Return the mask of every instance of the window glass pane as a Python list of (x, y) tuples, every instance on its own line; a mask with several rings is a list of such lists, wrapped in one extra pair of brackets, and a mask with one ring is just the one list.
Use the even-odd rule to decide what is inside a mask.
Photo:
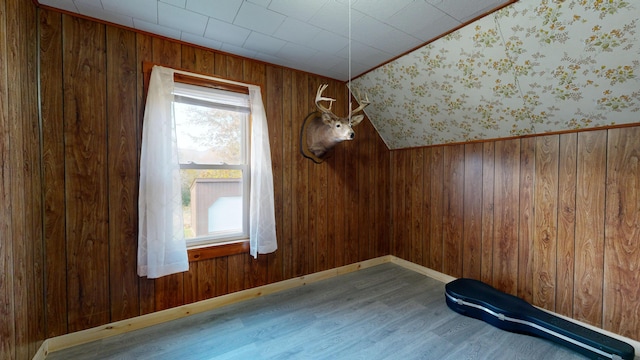
[(248, 115), (238, 112), (218, 109), (210, 107), (178, 102), (174, 102), (174, 113), (176, 124), (176, 130), (179, 160), (181, 164), (227, 164), (236, 165), (245, 163), (245, 155), (243, 139)]
[(208, 169), (204, 170), (188, 169), (181, 169), (183, 213), (186, 238), (209, 236), (226, 236), (239, 235), (243, 233), (243, 193), (242, 170), (228, 169)]

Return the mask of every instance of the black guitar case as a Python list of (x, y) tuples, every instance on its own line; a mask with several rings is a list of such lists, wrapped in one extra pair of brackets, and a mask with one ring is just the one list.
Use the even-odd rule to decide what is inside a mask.
[(593, 359), (615, 359), (633, 360), (635, 355), (633, 347), (629, 344), (548, 313), (537, 308), (520, 298), (500, 291), (480, 281), (466, 278), (461, 278), (446, 284), (446, 302), (449, 308), (461, 314), (482, 320), (494, 326), (507, 331), (541, 337), (563, 345)]

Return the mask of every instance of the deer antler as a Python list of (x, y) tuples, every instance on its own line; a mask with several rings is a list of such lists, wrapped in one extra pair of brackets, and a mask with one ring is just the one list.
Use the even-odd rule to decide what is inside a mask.
[[(357, 102), (359, 103), (359, 106), (354, 110), (350, 111), (350, 115), (352, 116), (361, 111), (370, 104), (370, 102), (366, 93), (364, 99), (360, 96), (360, 92), (355, 88), (354, 88), (353, 92)], [(351, 108), (351, 102), (349, 105), (350, 105)]]
[[(331, 107), (334, 101), (336, 101), (335, 99), (321, 96), (323, 91), (328, 87), (328, 84), (323, 84), (318, 88), (315, 100), (315, 103), (319, 110), (323, 111), (321, 112), (326, 112), (331, 113)], [(329, 101), (329, 107), (327, 108), (323, 106), (319, 103), (321, 101)]]

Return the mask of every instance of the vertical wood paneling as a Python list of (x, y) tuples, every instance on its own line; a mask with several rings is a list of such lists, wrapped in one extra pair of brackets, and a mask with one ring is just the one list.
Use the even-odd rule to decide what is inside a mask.
[(45, 299), (47, 305), (45, 310), (47, 319), (46, 336), (51, 337), (67, 333), (67, 323), (66, 318), (67, 310), (66, 301), (60, 301), (66, 298), (66, 272), (56, 271), (59, 264), (66, 262), (65, 239), (65, 192), (60, 190), (65, 188), (64, 180), (64, 171), (63, 82), (61, 69), (62, 65), (62, 32), (61, 26), (62, 18), (60, 14), (51, 12), (39, 12), (40, 36), (40, 52), (41, 62), (40, 67), (42, 132), (43, 136), (42, 140), (43, 186), (44, 212), (44, 237), (46, 258), (45, 263)]
[[(347, 197), (352, 179), (347, 178), (346, 167), (350, 166), (348, 158), (353, 153), (345, 146), (336, 146), (334, 149), (334, 156), (329, 160), (328, 164), (331, 168), (330, 175), (330, 179), (333, 177), (334, 181), (330, 181), (331, 185), (331, 191), (335, 193), (334, 197), (335, 201), (330, 203), (329, 208), (330, 217), (334, 219), (333, 223), (335, 234), (333, 255), (335, 267), (346, 265), (346, 249), (351, 233), (346, 215), (349, 210), (347, 207), (348, 201)], [(346, 103), (348, 96), (348, 91), (346, 87), (341, 89), (336, 89), (335, 95), (337, 100)], [(345, 115), (340, 113), (337, 114)]]
[(482, 240), (481, 275), (481, 280), (492, 285), (493, 273), (493, 248), (494, 220), (494, 192), (495, 185), (494, 181), (495, 177), (495, 142), (488, 142), (483, 144), (483, 159), (482, 190)]
[(411, 232), (410, 236), (411, 242), (411, 253), (409, 257), (410, 261), (419, 264), (424, 262), (422, 257), (424, 253), (423, 248), (424, 244), (423, 235), (425, 233), (423, 209), (424, 209), (424, 197), (423, 193), (424, 189), (422, 185), (424, 177), (423, 170), (423, 149), (419, 148), (411, 151), (412, 155), (411, 162), (411, 185), (409, 194), (411, 198), (411, 212), (410, 216)]
[[(375, 196), (375, 220), (374, 224), (375, 228), (375, 243), (377, 246), (376, 256), (381, 256), (389, 254), (391, 250), (389, 232), (391, 215), (389, 206), (390, 200), (388, 195), (391, 184), (390, 179), (390, 159), (389, 152), (386, 146), (380, 137), (376, 137), (377, 142), (375, 146), (376, 157), (374, 161), (377, 165), (375, 168), (374, 194), (387, 194), (387, 196)], [(425, 204), (427, 203), (423, 193), (422, 203)], [(425, 233), (427, 232), (428, 226), (425, 226)], [(426, 259), (423, 254), (423, 264)], [(429, 178), (424, 175), (423, 179)], [(424, 210), (429, 207), (425, 206)], [(427, 247), (423, 245), (423, 249)]]
[(431, 210), (430, 229), (430, 234), (429, 253), (430, 251), (429, 267), (437, 271), (443, 271), (443, 225), (444, 203), (444, 178), (443, 147), (437, 147), (432, 149), (431, 154), (431, 167), (429, 170), (432, 179), (430, 191)]
[(107, 188), (106, 127), (105, 50), (105, 26), (97, 23), (68, 16), (63, 16), (64, 105), (65, 177), (67, 240), (66, 246), (67, 252), (68, 307), (69, 331), (78, 331), (110, 321), (108, 257), (108, 211)]
[(533, 301), (533, 262), (534, 252), (533, 245), (534, 223), (534, 183), (535, 161), (535, 138), (525, 138), (520, 141), (519, 207), (518, 232), (518, 280), (517, 278), (518, 286), (517, 295), (529, 302)]
[(558, 182), (558, 245), (556, 263), (557, 278), (556, 285), (556, 312), (566, 316), (573, 316), (573, 308), (574, 271), (575, 255), (575, 246), (576, 176), (577, 138), (577, 133), (560, 135)]
[[(260, 86), (263, 104), (266, 103), (266, 91), (268, 91), (266, 84), (266, 67), (264, 63), (255, 62), (246, 60), (243, 65), (244, 74), (243, 75), (243, 81)], [(245, 288), (260, 286), (267, 283), (267, 266), (268, 256), (258, 256), (257, 260), (249, 256), (251, 260), (249, 263), (249, 270), (247, 274), (249, 282), (245, 284)]]
[(430, 171), (432, 167), (431, 163), (432, 159), (432, 148), (425, 148), (423, 151), (423, 166), (424, 168), (422, 185), (423, 187), (421, 203), (423, 204), (422, 214), (423, 218), (423, 227), (424, 231), (423, 238), (424, 243), (423, 248), (422, 265), (426, 267), (429, 266), (431, 255), (431, 250), (430, 248), (432, 232), (431, 234), (432, 208), (432, 202), (430, 201), (432, 182), (432, 177)]
[[(141, 150), (142, 130), (145, 105), (145, 97), (143, 96), (147, 91), (146, 86), (148, 86), (148, 78), (145, 82), (145, 76), (142, 71), (142, 65), (143, 61), (153, 58), (152, 52), (153, 50), (153, 38), (147, 35), (138, 33), (136, 36), (136, 46), (137, 66), (138, 70), (137, 75), (137, 92), (136, 96), (137, 110), (137, 117), (134, 121), (138, 123), (138, 138), (137, 161), (139, 162)], [(155, 311), (155, 280), (143, 277), (138, 279), (139, 289), (139, 300), (140, 314), (147, 314)], [(137, 242), (137, 232), (136, 234), (136, 244)]]
[(502, 291), (512, 294), (517, 294), (518, 284), (518, 220), (519, 208), (520, 140), (504, 140), (495, 142), (495, 153), (496, 157), (495, 172), (494, 215), (493, 274), (493, 283), (495, 287)]
[(536, 275), (533, 278), (533, 304), (548, 309), (555, 310), (557, 235), (558, 183), (559, 139), (558, 135), (536, 137), (535, 170), (535, 190), (534, 195), (536, 206), (534, 236), (532, 240), (535, 255), (534, 259), (533, 270)]
[(462, 276), (468, 278), (481, 280), (482, 250), (482, 182), (477, 180), (482, 179), (482, 153), (483, 147), (482, 143), (465, 144), (464, 151), (464, 175), (463, 179), (464, 183), (463, 216), (463, 267)]
[(138, 277), (136, 273), (137, 249), (137, 201), (138, 171), (137, 140), (139, 136), (138, 122), (130, 120), (136, 118), (136, 97), (137, 65), (135, 49), (135, 34), (118, 28), (108, 27), (106, 35), (107, 43), (107, 94), (109, 111), (107, 113), (108, 131), (107, 136), (108, 150), (109, 234), (109, 256), (111, 321), (130, 318), (139, 314)]
[(21, 39), (17, 42), (20, 47), (20, 61), (23, 62), (24, 70), (21, 78), (22, 82), (21, 107), (23, 125), (25, 130), (24, 136), (25, 150), (25, 163), (20, 165), (27, 180), (24, 185), (23, 195), (25, 199), (25, 236), (31, 241), (25, 241), (27, 254), (24, 263), (27, 296), (25, 314), (25, 345), (18, 345), (21, 350), (17, 355), (30, 357), (39, 347), (45, 334), (44, 303), (44, 261), (43, 226), (42, 211), (43, 207), (42, 194), (40, 126), (38, 120), (38, 96), (36, 91), (38, 82), (37, 75), (37, 11), (31, 2), (19, 1), (20, 7), (18, 12), (24, 14), (29, 21), (19, 20)]
[(640, 264), (640, 127), (629, 129), (609, 129), (608, 139), (607, 164), (606, 212), (604, 280), (604, 329), (632, 338), (639, 338), (640, 332)]
[[(345, 200), (345, 207), (346, 235), (344, 251), (344, 263), (347, 264), (358, 261), (360, 244), (359, 241), (359, 235), (353, 238), (353, 234), (358, 234), (359, 227), (357, 222), (359, 218), (358, 205), (360, 199), (361, 191), (367, 192), (367, 189), (359, 189), (358, 166), (358, 159), (353, 157), (358, 155), (358, 149), (353, 146), (353, 143), (343, 143), (339, 146), (343, 146), (347, 155), (345, 162), (345, 171), (346, 187), (348, 190)], [(348, 99), (345, 95), (344, 99), (348, 102)], [(349, 114), (345, 112), (344, 115)]]
[(606, 131), (591, 131), (578, 134), (577, 178), (576, 191), (576, 257), (574, 299), (574, 317), (593, 325), (602, 326), (602, 289), (604, 257), (604, 212), (606, 163)]
[[(41, 246), (42, 226), (41, 222), (40, 167), (39, 130), (37, 124), (36, 100), (35, 61), (36, 36), (34, 29), (36, 16), (33, 5), (24, 1), (8, 1), (5, 5), (7, 14), (5, 32), (6, 49), (3, 58), (9, 70), (6, 75), (8, 98), (4, 99), (7, 108), (10, 150), (8, 159), (2, 159), (9, 162), (11, 191), (8, 201), (11, 205), (11, 211), (5, 215), (11, 217), (11, 234), (8, 240), (7, 252), (12, 258), (12, 278), (4, 284), (13, 287), (13, 308), (15, 357), (24, 358), (30, 355), (39, 336), (40, 315), (42, 311), (42, 285), (41, 273), (43, 250)], [(23, 19), (12, 14), (22, 14)]]
[(10, 129), (9, 114), (9, 98), (8, 67), (7, 34), (9, 30), (7, 15), (7, 1), (3, 1), (0, 5), (0, 182), (0, 229), (0, 237), (3, 241), (0, 247), (0, 315), (4, 320), (0, 322), (0, 358), (10, 358), (15, 356), (15, 321), (13, 289), (12, 281), (13, 265), (12, 247), (13, 243), (11, 215), (12, 206), (11, 201), (11, 178), (10, 153), (12, 149), (10, 140), (12, 133)]
[[(318, 164), (307, 161), (308, 181), (307, 203), (309, 214), (307, 225), (307, 236), (306, 257), (307, 273), (312, 273), (317, 271), (317, 265), (324, 255), (319, 247), (319, 239), (318, 235), (320, 228), (318, 222), (319, 218), (326, 216), (326, 206), (322, 205), (321, 194), (323, 191), (323, 186), (320, 182), (320, 174), (326, 166), (314, 166)], [(318, 79), (309, 77), (307, 83), (307, 88), (304, 93), (311, 93), (318, 88)]]
[[(370, 148), (372, 143), (373, 129), (367, 118), (365, 119), (356, 128), (357, 133), (356, 140), (347, 142), (349, 149), (356, 149), (357, 156), (356, 160), (357, 172), (357, 186), (358, 200), (355, 211), (357, 215), (356, 229), (354, 229), (359, 235), (358, 244), (359, 242), (357, 261), (361, 261), (372, 257), (371, 251), (370, 240), (372, 237), (370, 222), (372, 213), (370, 192), (364, 189), (370, 189), (370, 160), (371, 152)], [(353, 103), (355, 108), (357, 103), (354, 99)]]
[(37, 100), (37, 35), (38, 19), (34, 3), (22, 0), (7, 0), (0, 3), (0, 182), (0, 280), (0, 358), (15, 359), (29, 359), (45, 337), (44, 296), (44, 254), (42, 212), (42, 179), (40, 170), (42, 159)]
[[(283, 158), (284, 150), (283, 105), (278, 105), (283, 97), (283, 69), (275, 66), (266, 66), (266, 81), (265, 92), (266, 104), (275, 104), (265, 108), (268, 121), (268, 125), (273, 173), (274, 183), (274, 197), (277, 201), (275, 207), (276, 232), (279, 239), (283, 239), (285, 219), (283, 202), (285, 189), (283, 185), (285, 180)], [(283, 251), (278, 251), (274, 254), (269, 254), (268, 259), (267, 282), (270, 283), (276, 282), (284, 279), (283, 272)]]
[(16, 354), (16, 331), (17, 315), (14, 310), (15, 303), (13, 279), (14, 263), (13, 246), (14, 242), (12, 214), (12, 199), (15, 186), (12, 182), (12, 172), (11, 153), (19, 148), (11, 142), (11, 138), (15, 135), (10, 123), (10, 113), (11, 103), (16, 101), (10, 92), (9, 71), (10, 56), (8, 47), (10, 35), (15, 35), (15, 24), (11, 24), (7, 16), (8, 1), (4, 1), (0, 6), (0, 148), (0, 178), (2, 182), (0, 189), (0, 237), (2, 241), (0, 248), (0, 316), (6, 320), (0, 322), (0, 358), (14, 358)]
[[(636, 285), (640, 281), (637, 240), (640, 215), (640, 188), (638, 159), (640, 152), (640, 127), (636, 127), (540, 136), (466, 144), (463, 158), (451, 156), (448, 145), (416, 149), (395, 150), (391, 152), (391, 214), (393, 226), (394, 254), (412, 261), (409, 250), (418, 247), (412, 233), (405, 233), (420, 215), (412, 205), (409, 212), (403, 194), (423, 192), (427, 198), (422, 213), (430, 219), (429, 230), (423, 239), (423, 248), (431, 251), (425, 258), (428, 267), (456, 276), (461, 260), (464, 277), (475, 277), (552, 311), (594, 324), (635, 339), (640, 338), (640, 328), (635, 320), (640, 310), (637, 305), (640, 294)], [(456, 216), (450, 209), (450, 196), (463, 196), (463, 250), (461, 255), (455, 251), (448, 232)], [(407, 179), (419, 172), (410, 158), (418, 151), (424, 151), (422, 190), (415, 189), (415, 180), (407, 185)], [(454, 176), (451, 168), (464, 167), (464, 175)], [(452, 183), (458, 177), (463, 177), (463, 189)], [(470, 238), (476, 232), (479, 239)]]
[[(293, 205), (292, 214), (293, 238), (298, 240), (294, 240), (293, 251), (293, 276), (299, 276), (307, 274), (308, 268), (307, 257), (308, 237), (308, 220), (309, 216), (308, 197), (308, 171), (309, 161), (301, 156), (296, 156), (292, 159), (294, 163), (292, 174), (294, 186), (292, 190), (294, 192), (292, 201)], [(309, 112), (308, 80), (306, 75), (301, 73), (294, 73), (292, 81), (291, 105), (292, 107), (292, 128), (297, 130), (301, 128), (302, 123)]]
[(287, 69), (283, 70), (282, 89), (282, 101), (283, 142), (282, 165), (283, 169), (282, 190), (282, 199), (283, 217), (284, 223), (277, 234), (279, 250), (283, 258), (283, 275), (284, 279), (293, 277), (294, 261), (294, 235), (293, 222), (294, 218), (293, 203), (295, 195), (294, 190), (294, 158), (297, 158), (299, 153), (299, 136), (298, 129), (294, 129), (293, 122), (292, 108), (293, 80), (293, 72)]
[(596, 326), (602, 326), (603, 285), (604, 245), (605, 176), (606, 172), (606, 130), (579, 133), (578, 139), (577, 160), (576, 209), (576, 236), (575, 241), (576, 249), (574, 303), (574, 318)]
[(443, 271), (456, 277), (462, 277), (463, 261), (463, 237), (464, 221), (463, 217), (464, 183), (464, 145), (454, 145), (444, 147), (444, 154), (443, 159), (444, 163), (443, 184), (444, 205), (443, 214)]
[(403, 196), (403, 192), (405, 188), (405, 183), (406, 179), (405, 172), (406, 161), (404, 160), (408, 151), (402, 150), (398, 151), (394, 151), (391, 155), (394, 166), (394, 170), (391, 175), (392, 181), (391, 193), (393, 208), (393, 220), (392, 224), (393, 228), (393, 235), (392, 254), (399, 257), (406, 259), (406, 255), (402, 254), (402, 249), (406, 249), (405, 242), (408, 237), (407, 237), (404, 231), (404, 222), (399, 219), (406, 219), (405, 208), (406, 196)]

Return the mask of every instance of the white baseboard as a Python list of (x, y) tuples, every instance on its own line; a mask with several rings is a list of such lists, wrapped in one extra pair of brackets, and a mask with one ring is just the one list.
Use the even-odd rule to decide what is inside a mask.
[[(611, 332), (603, 329), (556, 313), (536, 306), (539, 309), (566, 320), (616, 339), (627, 343), (635, 348), (635, 355), (634, 359), (640, 360), (640, 342)], [(448, 275), (425, 267), (390, 255), (391, 257), (391, 262), (435, 279), (445, 283), (455, 280), (456, 278)]]
[[(92, 328), (47, 339), (43, 343), (32, 360), (45, 360), (49, 353), (62, 350), (71, 347), (121, 334), (211, 310), (223, 306), (308, 284), (382, 264), (390, 262), (445, 283), (455, 280), (456, 278), (423, 266), (389, 255), (376, 258), (336, 268), (257, 287), (209, 299), (116, 322)], [(590, 329), (628, 343), (635, 348), (636, 359), (640, 360), (640, 342), (619, 335), (567, 317), (542, 309), (552, 314)]]

